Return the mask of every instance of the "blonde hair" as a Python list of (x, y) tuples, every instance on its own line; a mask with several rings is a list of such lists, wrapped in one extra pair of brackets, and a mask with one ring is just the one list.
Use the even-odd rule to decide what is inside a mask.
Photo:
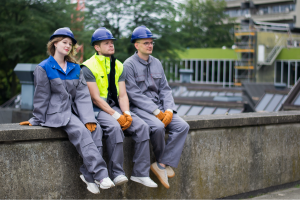
[[(54, 43), (58, 42), (68, 37), (64, 37), (62, 36), (60, 37), (56, 37), (52, 39), (52, 40), (47, 43), (47, 54), (53, 56), (54, 56), (55, 52), (55, 48)], [(76, 53), (77, 55), (76, 48), (79, 46), (76, 44), (74, 45), (72, 41), (72, 48), (68, 55), (66, 55), (64, 59), (66, 59), (64, 60), (70, 62), (74, 63), (79, 64), (79, 63), (75, 58)]]

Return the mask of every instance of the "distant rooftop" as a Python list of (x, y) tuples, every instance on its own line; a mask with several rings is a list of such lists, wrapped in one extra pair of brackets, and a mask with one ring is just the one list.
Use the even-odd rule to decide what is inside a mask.
[(300, 60), (300, 48), (293, 48), (287, 49), (289, 48), (284, 48), (284, 50), (283, 48), (279, 54), (276, 59), (279, 60)]
[(228, 59), (233, 60), (237, 59), (237, 53), (232, 49), (213, 48), (189, 48), (191, 49), (187, 49), (183, 52), (178, 52), (180, 58), (183, 59)]
[[(183, 52), (178, 52), (179, 58), (182, 59), (221, 59), (236, 60), (238, 55), (233, 49), (210, 48), (189, 48), (191, 49), (187, 49)], [(277, 57), (276, 60), (300, 60), (300, 48), (283, 48)]]

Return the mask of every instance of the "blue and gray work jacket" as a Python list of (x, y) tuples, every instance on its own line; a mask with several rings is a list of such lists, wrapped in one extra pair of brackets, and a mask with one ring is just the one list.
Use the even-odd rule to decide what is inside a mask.
[(34, 75), (34, 84), (35, 88), (34, 99), (34, 103), (33, 115), (35, 116), (28, 121), (33, 125), (38, 125), (52, 127), (57, 127), (66, 126), (71, 118), (72, 110), (84, 124), (89, 123), (97, 123), (94, 117), (92, 103), (89, 91), (87, 85), (80, 67), (78, 64), (67, 62), (66, 72), (61, 68), (53, 57), (49, 55), (49, 58), (43, 61), (35, 68)]

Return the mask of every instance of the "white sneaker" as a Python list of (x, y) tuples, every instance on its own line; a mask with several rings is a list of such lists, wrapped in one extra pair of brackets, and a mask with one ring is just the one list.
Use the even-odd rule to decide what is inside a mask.
[(98, 184), (93, 183), (90, 183), (86, 181), (83, 175), (80, 175), (81, 180), (85, 183), (86, 183), (87, 187), (87, 188), (91, 193), (96, 194), (100, 194), (100, 191), (97, 185)]
[(131, 180), (136, 182), (139, 183), (140, 183), (148, 187), (155, 188), (159, 186), (149, 177), (139, 177), (131, 176), (130, 178)]
[(115, 178), (114, 179), (113, 181), (116, 186), (119, 185), (123, 184), (127, 182), (128, 182), (128, 180), (126, 176), (124, 175), (119, 175)]
[(95, 183), (99, 185), (101, 189), (108, 189), (115, 186), (114, 184), (109, 177), (105, 177), (107, 178), (104, 178), (100, 181), (95, 180)]

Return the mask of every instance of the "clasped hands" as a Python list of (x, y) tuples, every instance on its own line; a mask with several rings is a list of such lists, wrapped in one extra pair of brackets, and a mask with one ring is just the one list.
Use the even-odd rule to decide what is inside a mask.
[(132, 118), (130, 114), (128, 114), (125, 112), (124, 111), (122, 116), (121, 114), (120, 116), (117, 120), (118, 122), (121, 126), (123, 131), (130, 127), (132, 122)]
[(172, 121), (173, 115), (173, 113), (167, 110), (163, 113), (161, 110), (160, 113), (155, 116), (164, 123), (165, 127), (169, 125), (168, 124)]

